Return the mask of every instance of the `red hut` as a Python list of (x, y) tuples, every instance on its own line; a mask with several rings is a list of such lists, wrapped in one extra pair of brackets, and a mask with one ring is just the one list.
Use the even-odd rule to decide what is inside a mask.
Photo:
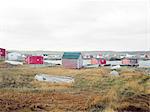
[(42, 56), (27, 56), (26, 61), (27, 64), (43, 64), (44, 63), (43, 58)]
[(98, 61), (101, 62), (99, 64), (101, 65), (105, 65), (106, 63), (106, 59), (102, 58)]
[(4, 60), (6, 55), (6, 50), (2, 48), (0, 48), (0, 60)]

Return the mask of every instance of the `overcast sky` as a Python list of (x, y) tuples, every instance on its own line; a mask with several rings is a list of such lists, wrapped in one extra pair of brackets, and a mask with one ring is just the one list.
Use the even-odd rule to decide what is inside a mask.
[(0, 0), (0, 47), (2, 47), (11, 50), (38, 50), (67, 51), (78, 50), (76, 51), (91, 50), (115, 50), (119, 51), (124, 50), (150, 50), (150, 0)]

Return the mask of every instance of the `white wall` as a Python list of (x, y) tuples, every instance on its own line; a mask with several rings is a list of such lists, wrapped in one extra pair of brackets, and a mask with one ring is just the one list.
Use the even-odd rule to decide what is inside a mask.
[(7, 55), (7, 59), (11, 61), (21, 60), (22, 59), (22, 55), (21, 54), (16, 52), (11, 52), (13, 53), (8, 53)]

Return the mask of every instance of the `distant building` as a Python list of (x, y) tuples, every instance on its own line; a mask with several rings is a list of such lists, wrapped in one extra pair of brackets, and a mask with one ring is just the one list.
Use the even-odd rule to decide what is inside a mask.
[(122, 60), (122, 64), (125, 65), (130, 65), (131, 66), (138, 65), (138, 60), (134, 58), (125, 58), (123, 59)]
[(106, 63), (106, 59), (102, 58), (100, 58), (100, 65), (105, 65)]
[(106, 63), (106, 59), (102, 58), (92, 58), (91, 60), (91, 64), (92, 64), (105, 65)]
[(5, 60), (6, 54), (6, 50), (2, 48), (0, 48), (0, 60)]
[(27, 56), (25, 60), (27, 64), (43, 64), (44, 63), (44, 59), (43, 56)]
[(124, 57), (129, 58), (136, 58), (136, 55), (126, 54), (126, 56)]
[(85, 55), (84, 54), (83, 59), (91, 59), (91, 55)]
[(96, 54), (96, 58), (103, 58), (103, 55), (102, 54), (98, 54), (97, 56)]
[(150, 52), (149, 54), (147, 53), (145, 54), (144, 55), (144, 59), (148, 59), (149, 61), (150, 57)]
[(99, 64), (98, 59), (96, 58), (92, 58), (91, 60), (91, 64)]
[(122, 59), (126, 57), (125, 55), (121, 55), (119, 56), (121, 60)]
[(10, 61), (18, 61), (22, 60), (22, 54), (17, 52), (12, 52), (7, 54), (7, 59)]
[(49, 59), (48, 58), (48, 54), (44, 54), (42, 55), (45, 60)]
[(68, 68), (75, 68), (76, 69), (77, 68), (78, 69), (83, 67), (83, 61), (82, 57), (81, 52), (64, 52), (62, 59), (62, 63), (63, 67)]
[(58, 54), (49, 54), (48, 57), (48, 59), (55, 60), (61, 60), (62, 56)]

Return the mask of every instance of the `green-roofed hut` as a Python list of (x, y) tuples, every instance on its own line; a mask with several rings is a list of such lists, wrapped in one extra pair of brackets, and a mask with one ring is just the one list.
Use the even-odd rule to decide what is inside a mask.
[(63, 67), (68, 68), (72, 68), (77, 69), (82, 68), (83, 64), (83, 61), (81, 52), (64, 52), (62, 59), (62, 63)]

